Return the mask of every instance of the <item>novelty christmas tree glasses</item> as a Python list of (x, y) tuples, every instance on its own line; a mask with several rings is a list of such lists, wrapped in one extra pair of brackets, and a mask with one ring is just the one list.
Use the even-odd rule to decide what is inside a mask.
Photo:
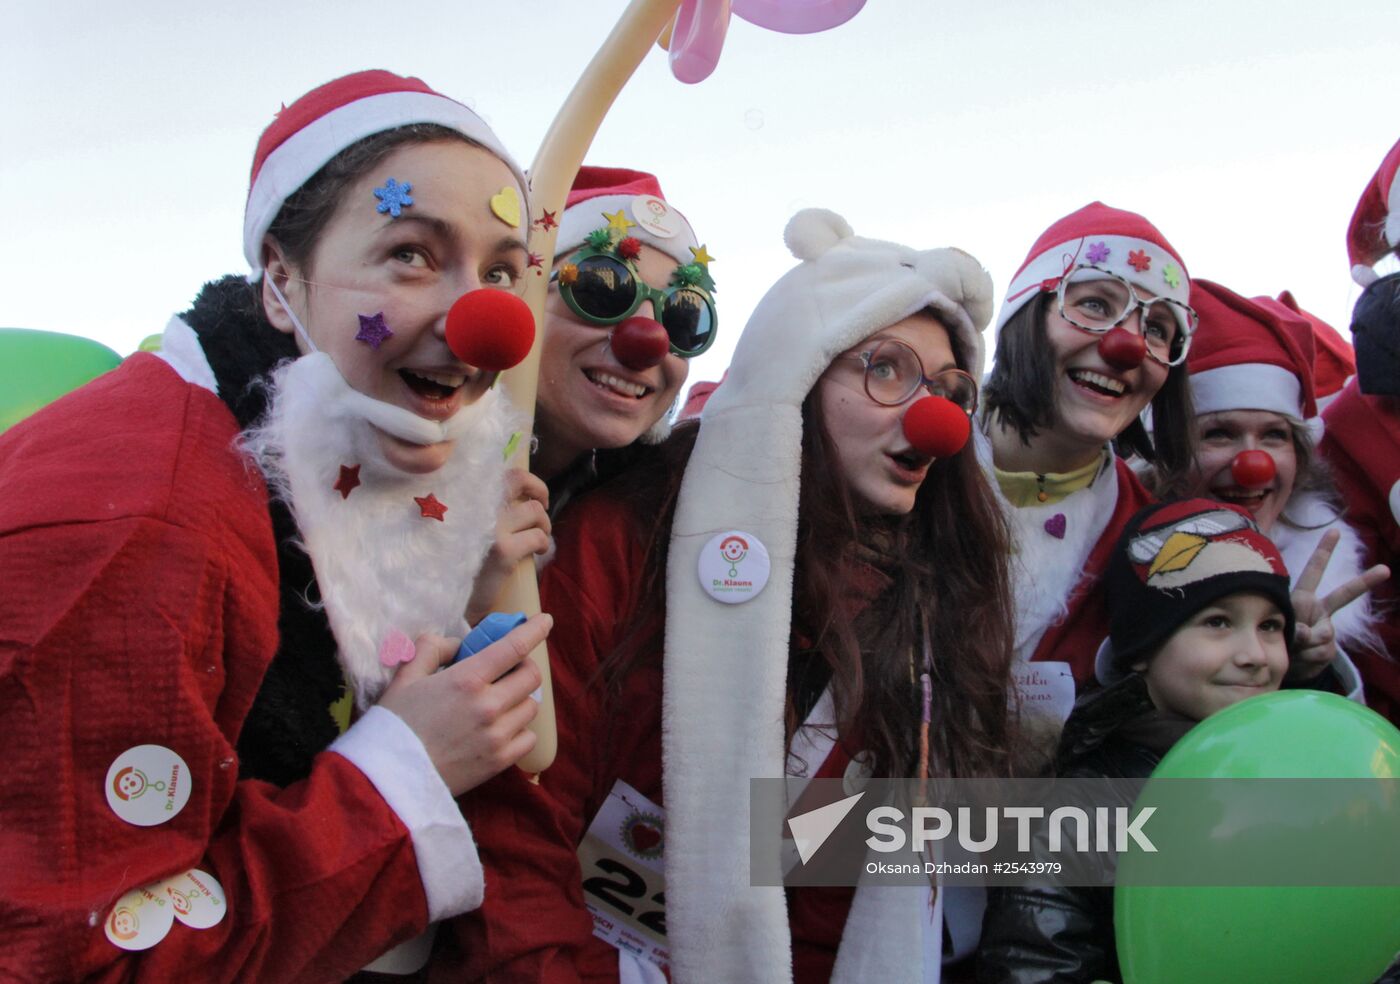
[(558, 282), (561, 297), (571, 311), (587, 323), (602, 326), (615, 325), (633, 315), (645, 301), (650, 301), (668, 337), (672, 353), (687, 359), (701, 354), (712, 345), (716, 335), (717, 318), (712, 298), (714, 283), (703, 261), (680, 265), (672, 273), (668, 287), (659, 290), (646, 283), (636, 268), (642, 243), (634, 237), (615, 238), (606, 228), (591, 232), (584, 245), (551, 277)]

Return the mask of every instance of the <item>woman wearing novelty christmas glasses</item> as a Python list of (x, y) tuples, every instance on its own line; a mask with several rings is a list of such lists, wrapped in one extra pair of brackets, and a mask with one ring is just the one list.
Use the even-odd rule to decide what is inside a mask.
[(587, 166), (580, 169), (560, 221), (555, 267), (547, 308), (535, 427), (538, 446), (531, 459), (532, 470), (549, 483), (556, 510), (594, 476), (594, 451), (625, 448), (639, 439), (656, 444), (670, 432), (668, 414), (687, 376), (689, 359), (706, 351), (715, 339), (717, 325), (708, 255), (683, 215), (664, 199), (656, 177), (637, 171)]
[[(510, 889), (488, 897), (481, 913), (455, 921), (450, 954), (440, 936), (441, 980), (661, 980), (658, 964), (670, 964), (678, 981), (923, 981), (922, 952), (938, 963), (943, 931), (927, 891), (865, 893), (749, 886), (749, 778), (1008, 774), (1011, 721), (1006, 528), (992, 491), (967, 444), (991, 299), (990, 279), (973, 258), (955, 249), (922, 250), (855, 237), (845, 219), (810, 209), (791, 219), (784, 238), (801, 263), (769, 290), (744, 329), (727, 376), (697, 421), (682, 425), (647, 463), (575, 502), (541, 582), (542, 606), (555, 615), (553, 676), (563, 756), (532, 785), (522, 774), (505, 773), (464, 803), (492, 877)], [(626, 879), (628, 902), (604, 883)], [(585, 902), (604, 914), (595, 927)]]
[(512, 470), (507, 475), (507, 504), (497, 518), (497, 536), (467, 611), (472, 623), (488, 613), (514, 557), (548, 553), (553, 522), (573, 497), (633, 464), (641, 444), (656, 445), (670, 433), (669, 413), (687, 376), (689, 359), (706, 351), (715, 340), (717, 324), (708, 254), (683, 215), (664, 199), (656, 177), (640, 171), (583, 165), (577, 174), (559, 222), (555, 267), (546, 305), (530, 471)]
[[(1093, 655), (1108, 628), (1097, 582), (1125, 520), (1152, 499), (1112, 445), (1170, 468), (1185, 467), (1192, 459), (1193, 424), (1184, 363), (1196, 325), (1186, 267), (1162, 234), (1141, 215), (1094, 203), (1054, 223), (1037, 241), (1011, 282), (1000, 315), (995, 364), (984, 389), (978, 453), (994, 475), (1014, 536), (1013, 576), (1017, 657), (1049, 665), (1017, 668), (1020, 691), (1029, 706), (1046, 711), (1042, 724), (1056, 731), (1071, 708), (1075, 684), (1093, 679)], [(1150, 404), (1156, 426), (1154, 444), (1138, 417)]]

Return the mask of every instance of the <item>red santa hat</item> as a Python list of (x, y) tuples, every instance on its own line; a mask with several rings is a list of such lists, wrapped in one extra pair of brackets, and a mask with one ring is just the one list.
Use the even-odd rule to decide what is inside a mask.
[(434, 91), (423, 80), (374, 69), (344, 76), (315, 88), (280, 111), (258, 140), (250, 177), (250, 189), (245, 211), (244, 249), (253, 281), (261, 277), (261, 242), (287, 199), (342, 150), (373, 134), (416, 123), (432, 123), (458, 131), (502, 160), (515, 174), (523, 192), (526, 187), (525, 176), (486, 123), (471, 109)]
[(1257, 303), (1280, 314), (1286, 319), (1300, 318), (1309, 324), (1316, 349), (1313, 370), (1314, 392), (1319, 411), (1345, 387), (1347, 381), (1356, 373), (1355, 353), (1352, 346), (1337, 330), (1317, 316), (1301, 308), (1291, 292), (1284, 290), (1276, 299), (1263, 296), (1253, 298)]
[(1091, 266), (1149, 289), (1153, 294), (1187, 304), (1191, 286), (1184, 263), (1159, 230), (1141, 215), (1094, 202), (1055, 222), (1038, 238), (1010, 283), (996, 325), (998, 330), (1040, 290), (1053, 291), (1063, 277), (1079, 266)]
[(1194, 281), (1190, 301), (1199, 316), (1199, 323), (1187, 361), (1193, 402), (1197, 414), (1236, 410), (1267, 410), (1301, 421), (1316, 416), (1313, 376), (1314, 344), (1308, 323), (1282, 306), (1266, 307), (1207, 280)]
[(621, 215), (620, 222), (626, 222), (626, 234), (665, 253), (684, 265), (694, 262), (692, 249), (701, 246), (691, 226), (682, 213), (666, 201), (656, 176), (632, 169), (584, 165), (579, 169), (567, 198), (564, 213), (560, 219), (555, 251), (556, 258), (565, 256), (582, 245), (590, 232), (609, 225), (609, 216)]
[(1347, 234), (1347, 244), (1353, 280), (1362, 287), (1368, 286), (1379, 277), (1373, 268), (1376, 263), (1400, 245), (1400, 183), (1396, 180), (1400, 165), (1400, 141), (1386, 155), (1378, 170), (1364, 190), (1351, 219)]

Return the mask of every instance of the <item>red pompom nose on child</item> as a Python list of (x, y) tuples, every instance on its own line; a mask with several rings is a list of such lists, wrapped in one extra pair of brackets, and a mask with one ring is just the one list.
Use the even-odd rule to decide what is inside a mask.
[(1274, 480), (1277, 470), (1275, 461), (1268, 452), (1256, 449), (1242, 451), (1236, 455), (1231, 464), (1231, 473), (1236, 484), (1245, 488), (1260, 488), (1266, 486)]
[(669, 338), (663, 326), (653, 319), (641, 316), (634, 316), (623, 321), (613, 329), (609, 341), (612, 352), (622, 366), (635, 371), (643, 371), (658, 365), (664, 360), (670, 349)]
[(471, 366), (491, 372), (500, 372), (514, 367), (524, 359), (532, 347), (535, 334), (534, 317), (528, 305), (518, 297), (501, 290), (482, 288), (465, 293), (454, 302), (447, 315), (445, 334), (448, 347), (457, 358)]
[(947, 458), (957, 453), (967, 444), (971, 431), (971, 420), (966, 410), (946, 398), (926, 395), (907, 408), (902, 420), (902, 429), (906, 438), (917, 452), (937, 458)]
[(1142, 335), (1130, 332), (1121, 327), (1114, 327), (1101, 336), (1097, 344), (1097, 349), (1100, 356), (1110, 367), (1123, 371), (1131, 370), (1141, 364), (1147, 353), (1147, 347)]

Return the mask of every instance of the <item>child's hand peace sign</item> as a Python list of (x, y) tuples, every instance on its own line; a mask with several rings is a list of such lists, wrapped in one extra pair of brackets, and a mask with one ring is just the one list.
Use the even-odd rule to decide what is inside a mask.
[(1296, 618), (1295, 655), (1289, 673), (1290, 678), (1304, 680), (1314, 679), (1336, 658), (1337, 650), (1331, 616), (1346, 605), (1372, 590), (1390, 576), (1390, 570), (1384, 565), (1376, 565), (1322, 597), (1318, 596), (1317, 589), (1340, 537), (1339, 531), (1331, 530), (1325, 534), (1297, 580), (1291, 593)]

